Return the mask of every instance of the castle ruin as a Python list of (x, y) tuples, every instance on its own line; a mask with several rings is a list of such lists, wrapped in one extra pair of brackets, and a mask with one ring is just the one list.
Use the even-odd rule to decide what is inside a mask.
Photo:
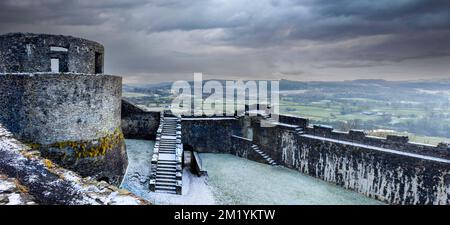
[(41, 152), (43, 156), (66, 168), (74, 170), (83, 176), (90, 176), (116, 185), (120, 184), (127, 166), (127, 160), (124, 140), (120, 125), (122, 80), (119, 76), (103, 75), (103, 58), (104, 50), (103, 46), (95, 42), (69, 36), (38, 34), (30, 34), (15, 33), (0, 36), (0, 90), (0, 106), (1, 110), (0, 123), (18, 139)]
[[(278, 115), (279, 121), (274, 121), (267, 115), (248, 116), (245, 112), (234, 116), (206, 117), (175, 117), (168, 112), (149, 112), (121, 99), (121, 77), (103, 74), (104, 49), (100, 44), (82, 39), (58, 35), (9, 34), (0, 36), (0, 124), (12, 135), (0, 132), (0, 171), (9, 175), (20, 172), (22, 182), (32, 187), (32, 192), (41, 199), (40, 203), (67, 204), (53, 196), (39, 195), (39, 191), (50, 189), (61, 195), (72, 188), (69, 181), (65, 181), (63, 188), (56, 186), (37, 185), (30, 181), (33, 175), (51, 174), (42, 162), (46, 159), (50, 159), (65, 168), (75, 171), (84, 177), (88, 176), (114, 184), (120, 184), (127, 166), (127, 157), (123, 137), (156, 140), (152, 169), (152, 175), (149, 185), (149, 189), (181, 194), (181, 174), (184, 154), (191, 154), (192, 168), (201, 174), (205, 172), (196, 156), (196, 152), (211, 152), (231, 154), (270, 165), (280, 165), (335, 184), (389, 204), (450, 204), (450, 146), (443, 143), (437, 146), (426, 145), (409, 142), (407, 137), (389, 136), (385, 139), (367, 136), (363, 131), (355, 130), (348, 132), (335, 131), (330, 127), (310, 124), (306, 118)], [(28, 162), (12, 144), (12, 138), (16, 138), (33, 150), (38, 150), (42, 157), (36, 162)], [(92, 203), (89, 201), (69, 201), (73, 203)], [(260, 126), (269, 122), (273, 126)], [(53, 181), (59, 178), (48, 175)]]

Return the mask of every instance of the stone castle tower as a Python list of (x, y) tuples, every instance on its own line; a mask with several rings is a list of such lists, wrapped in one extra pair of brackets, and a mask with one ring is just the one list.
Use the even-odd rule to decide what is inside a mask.
[(127, 165), (127, 160), (124, 140), (120, 126), (121, 122), (121, 94), (122, 78), (103, 74), (104, 62), (104, 49), (101, 44), (83, 39), (74, 37), (57, 35), (12, 33), (0, 36), (0, 123), (19, 139), (40, 151), (43, 156), (52, 160), (64, 167), (75, 170), (83, 176), (90, 176), (116, 184), (121, 181)]

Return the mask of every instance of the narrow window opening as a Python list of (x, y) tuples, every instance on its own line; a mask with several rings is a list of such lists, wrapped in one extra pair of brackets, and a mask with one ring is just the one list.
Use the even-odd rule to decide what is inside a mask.
[(59, 73), (60, 72), (59, 65), (59, 59), (57, 58), (51, 58), (51, 72), (55, 73)]
[(97, 52), (95, 52), (95, 73), (98, 74), (103, 73), (103, 65), (102, 54)]

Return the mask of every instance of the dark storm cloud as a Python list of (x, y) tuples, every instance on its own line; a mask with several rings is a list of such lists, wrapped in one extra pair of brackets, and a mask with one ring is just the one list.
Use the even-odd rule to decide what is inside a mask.
[(2, 32), (23, 31), (61, 33), (90, 38), (104, 43), (107, 48), (107, 68), (110, 72), (140, 76), (152, 74), (181, 74), (197, 71), (212, 74), (257, 77), (265, 75), (287, 76), (292, 79), (308, 79), (304, 76), (318, 77), (322, 76), (337, 79), (360, 78), (362, 74), (376, 74), (382, 78), (390, 78), (387, 73), (394, 71), (399, 78), (422, 72), (435, 77), (448, 77), (449, 66), (443, 64), (450, 56), (450, 1), (444, 0), (287, 0), (217, 0), (213, 1), (203, 0), (192, 1), (174, 0), (91, 1), (85, 0), (68, 1), (56, 0), (35, 0), (25, 1), (8, 0), (0, 2), (0, 28)]

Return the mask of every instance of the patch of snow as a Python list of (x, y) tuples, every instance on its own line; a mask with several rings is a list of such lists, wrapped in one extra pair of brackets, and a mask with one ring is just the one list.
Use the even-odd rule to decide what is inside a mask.
[(22, 198), (21, 198), (20, 194), (14, 193), (12, 193), (12, 194), (8, 196), (9, 201), (7, 205), (19, 205), (23, 204)]
[(10, 190), (15, 188), (15, 187), (14, 183), (10, 182), (5, 182), (7, 181), (0, 180), (0, 193), (6, 191)]
[(174, 204), (178, 205), (187, 204), (193, 205), (198, 204), (216, 204), (212, 192), (207, 184), (206, 177), (198, 177), (192, 174), (188, 169), (184, 169), (182, 178), (183, 184), (182, 191), (182, 195), (178, 195), (152, 192), (149, 189), (149, 179), (151, 171), (151, 159), (153, 152), (154, 141), (136, 140), (126, 139), (127, 152), (129, 163), (121, 188), (126, 189), (135, 194), (145, 199), (154, 204)]
[(276, 167), (252, 161), (229, 154), (201, 153), (203, 165), (208, 172), (208, 179), (209, 185), (213, 187), (213, 192), (218, 204), (280, 204), (284, 205), (297, 204), (315, 205), (340, 204), (348, 205), (363, 204), (381, 204), (381, 202), (371, 199), (360, 194), (293, 170), (282, 167)]

